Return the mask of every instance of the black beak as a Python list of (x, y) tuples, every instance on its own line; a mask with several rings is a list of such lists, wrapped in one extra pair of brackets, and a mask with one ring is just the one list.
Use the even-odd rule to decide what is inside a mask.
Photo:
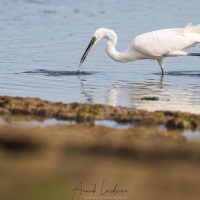
[(87, 48), (80, 61), (80, 65), (79, 66), (82, 64), (87, 56), (87, 55), (93, 46), (96, 40), (96, 37), (92, 37), (92, 38)]

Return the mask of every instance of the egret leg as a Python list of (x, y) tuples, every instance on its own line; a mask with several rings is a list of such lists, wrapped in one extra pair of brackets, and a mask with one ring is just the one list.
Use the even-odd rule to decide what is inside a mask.
[(165, 56), (169, 57), (184, 56), (200, 56), (200, 53), (190, 53), (182, 51), (175, 51), (171, 52), (165, 55)]
[(188, 56), (200, 56), (200, 53), (188, 53)]
[(164, 76), (165, 72), (164, 68), (163, 59), (157, 59), (159, 65), (160, 65), (162, 72), (162, 76)]

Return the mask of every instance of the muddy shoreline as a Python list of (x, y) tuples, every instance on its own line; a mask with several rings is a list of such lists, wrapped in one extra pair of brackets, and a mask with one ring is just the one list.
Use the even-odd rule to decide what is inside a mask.
[(79, 123), (92, 123), (96, 120), (103, 120), (107, 119), (110, 120), (114, 120), (118, 122), (130, 122), (138, 126), (152, 126), (165, 125), (169, 129), (180, 129), (189, 128), (194, 129), (200, 126), (200, 115), (195, 114), (170, 111), (158, 111), (152, 112), (141, 110), (135, 109), (135, 108), (115, 107), (99, 104), (86, 104), (76, 103), (64, 104), (60, 102), (54, 103), (36, 98), (24, 98), (18, 97), (0, 96), (0, 115), (25, 115), (41, 117), (46, 118), (53, 118), (65, 120), (73, 120)]
[[(187, 113), (163, 111), (151, 112), (129, 108), (115, 107), (97, 104), (84, 104), (74, 103), (68, 104), (47, 102), (36, 98), (26, 98), (2, 96), (0, 99), (0, 117), (8, 123), (0, 126), (0, 186), (0, 193), (1, 199), (32, 199), (31, 197), (35, 196), (39, 199), (72, 199), (72, 189), (80, 182), (83, 182), (85, 187), (91, 188), (93, 184), (97, 184), (97, 191), (99, 186), (105, 179), (106, 185), (105, 187), (114, 188), (116, 184), (120, 187), (128, 191), (126, 194), (118, 194), (115, 198), (134, 199), (198, 199), (200, 195), (199, 189), (200, 185), (200, 174), (199, 170), (200, 156), (200, 149), (199, 142), (188, 142), (182, 134), (184, 130), (199, 130), (200, 122), (200, 115)], [(50, 118), (54, 118), (58, 120), (71, 120), (77, 123), (71, 125), (67, 124), (59, 124), (42, 127), (38, 126), (19, 126), (14, 122), (27, 120), (28, 121), (37, 120), (42, 121)], [(126, 129), (119, 129), (96, 125), (95, 120), (106, 120), (105, 119), (120, 122), (129, 122), (134, 125)], [(88, 195), (76, 193), (75, 199), (86, 199)], [(104, 198), (99, 194), (89, 194), (90, 198)], [(107, 198), (114, 198), (112, 194), (107, 194)], [(163, 130), (158, 127), (162, 125), (166, 127)]]

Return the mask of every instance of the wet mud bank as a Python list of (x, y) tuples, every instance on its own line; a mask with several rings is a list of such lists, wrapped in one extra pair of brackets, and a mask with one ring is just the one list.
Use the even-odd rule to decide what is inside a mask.
[[(200, 158), (200, 149), (199, 142), (189, 142), (182, 134), (183, 130), (192, 129), (199, 130), (200, 116), (188, 113), (159, 111), (157, 112), (150, 112), (134, 109), (118, 107), (113, 107), (97, 104), (83, 104), (75, 103), (67, 104), (50, 102), (32, 98), (11, 97), (5, 96), (0, 98), (0, 118), (9, 123), (0, 125), (0, 196), (3, 199), (30, 199), (35, 196), (39, 199), (72, 199), (73, 191), (81, 181), (83, 189), (92, 188), (96, 183), (96, 193), (87, 194), (78, 192), (74, 194), (74, 199), (85, 199), (89, 198), (126, 199), (198, 199), (200, 195), (199, 189), (200, 185), (200, 174), (199, 170)], [(73, 124), (54, 124), (46, 126), (19, 126), (12, 122), (24, 120), (30, 121), (35, 120), (42, 121), (50, 118), (61, 119), (65, 121), (71, 120), (76, 122)], [(110, 128), (95, 124), (95, 120), (114, 120), (120, 123), (130, 122), (134, 125), (124, 129)], [(105, 183), (104, 189), (114, 189), (117, 183), (117, 187), (126, 190), (126, 194), (116, 194), (110, 193), (103, 196), (100, 191), (101, 191), (102, 182)], [(165, 126), (165, 128), (158, 128), (161, 126)]]
[[(199, 130), (200, 124), (200, 115), (187, 113), (163, 111), (151, 112), (132, 108), (114, 107), (98, 104), (80, 104), (78, 103), (64, 104), (60, 102), (55, 103), (35, 98), (28, 98), (0, 96), (0, 117), (3, 122), (0, 127), (0, 147), (5, 150), (20, 152), (27, 148), (34, 149), (39, 149), (48, 145), (48, 141), (52, 142), (45, 133), (54, 133), (59, 136), (60, 135), (70, 141), (68, 147), (61, 149), (66, 152), (73, 152), (78, 149), (80, 149), (79, 153), (86, 153), (100, 154), (114, 156), (130, 157), (141, 158), (140, 154), (144, 155), (143, 157), (150, 160), (154, 158), (163, 159), (163, 158), (182, 157), (187, 158), (188, 152), (195, 150), (195, 155), (199, 152), (197, 144), (190, 143), (182, 134), (185, 130)], [(42, 127), (37, 124), (33, 126), (29, 126), (17, 122), (26, 121), (31, 124), (32, 120), (43, 121), (52, 118), (63, 121), (61, 124), (51, 123)], [(95, 121), (110, 120), (115, 121), (120, 124), (131, 123), (124, 129), (112, 128), (100, 125)], [(33, 135), (35, 138), (44, 136), (48, 138), (44, 143), (34, 143)], [(22, 131), (23, 135), (12, 134)], [(42, 138), (36, 141), (43, 141)], [(173, 156), (168, 156), (173, 152)], [(68, 123), (69, 121), (74, 123)], [(31, 134), (25, 134), (30, 132)]]
[(137, 126), (157, 126), (161, 125), (166, 126), (167, 129), (182, 129), (187, 128), (194, 129), (200, 126), (200, 115), (185, 113), (169, 111), (162, 111), (150, 112), (142, 110), (131, 108), (119, 107), (115, 107), (99, 104), (84, 104), (76, 103), (64, 104), (60, 102), (54, 103), (35, 98), (26, 98), (16, 97), (0, 96), (0, 115), (23, 115), (39, 117), (46, 118), (55, 118), (59, 120), (73, 120), (79, 123), (86, 123), (93, 124), (95, 120), (113, 120), (119, 122), (130, 122)]

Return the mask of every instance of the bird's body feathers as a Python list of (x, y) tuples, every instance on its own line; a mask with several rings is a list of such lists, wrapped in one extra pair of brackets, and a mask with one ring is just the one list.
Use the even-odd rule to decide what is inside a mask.
[(176, 29), (165, 29), (151, 32), (143, 34), (138, 36), (133, 40), (129, 49), (129, 50), (133, 50), (133, 49), (139, 52), (148, 56), (148, 57), (156, 59), (160, 57), (164, 57), (168, 54), (175, 51), (181, 51), (189, 48), (195, 45), (200, 42), (200, 27), (199, 25), (194, 27), (190, 25), (188, 25), (184, 28)]

